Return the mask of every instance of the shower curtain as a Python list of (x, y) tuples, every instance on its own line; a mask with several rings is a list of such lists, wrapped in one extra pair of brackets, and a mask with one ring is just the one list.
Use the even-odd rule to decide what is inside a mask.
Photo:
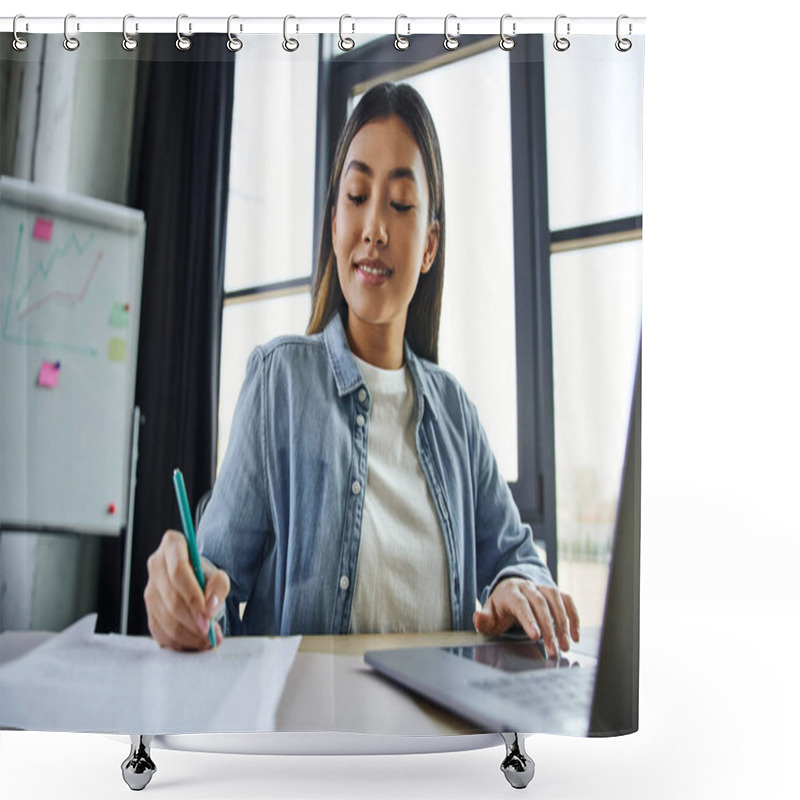
[[(635, 731), (638, 687), (638, 528), (621, 557), (615, 542), (637, 371), (641, 361), (643, 36), (575, 35), (556, 23), (555, 34), (461, 34), (455, 19), (441, 34), (408, 34), (399, 19), (395, 35), (357, 35), (344, 21), (340, 34), (297, 33), (288, 22), (283, 37), (197, 33), (144, 34), (134, 49), (121, 48), (119, 33), (81, 34), (79, 49), (65, 48), (62, 34), (30, 35), (27, 49), (15, 50), (12, 35), (0, 36), (1, 173), (23, 188), (3, 196), (2, 266), (3, 360), (2, 631), (61, 631), (95, 612), (94, 638), (148, 636), (148, 561), (167, 529), (183, 530), (171, 480), (172, 468), (181, 466), (193, 508), (210, 495), (209, 518), (198, 526), (201, 551), (224, 560), (232, 579), (220, 652), (236, 647), (236, 634), (305, 637), (297, 656), (318, 678), (319, 715), (286, 707), (303, 697), (287, 667), (272, 730), (332, 729), (374, 734), (478, 733), (488, 726), (426, 698), (400, 731), (379, 704), (397, 691), (389, 682), (368, 694), (378, 705), (354, 717), (349, 699), (353, 671), (368, 669), (352, 648), (354, 633), (406, 634), (458, 630), (457, 648), (479, 643), (472, 621), (503, 577), (556, 583), (580, 617), (580, 640), (560, 649), (567, 666), (582, 653), (595, 663), (611, 626), (628, 627), (631, 715), (623, 728), (590, 728), (596, 736)], [(442, 272), (438, 338), (432, 355), (405, 350), (401, 365), (416, 421), (430, 402), (443, 423), (439, 441), (420, 423), (409, 442), (429, 536), (415, 561), (406, 558), (408, 548), (380, 539), (381, 508), (363, 506), (383, 492), (369, 473), (371, 416), (353, 406), (347, 442), (322, 410), (319, 424), (305, 399), (322, 380), (330, 403), (341, 401), (340, 357), (359, 348), (340, 300), (315, 335), (325, 343), (318, 362), (283, 362), (258, 385), (252, 353), (271, 354), (278, 338), (307, 336), (326, 256), (342, 260), (343, 201), (358, 209), (383, 196), (384, 216), (357, 246), (385, 247), (403, 214), (430, 207), (436, 158), (441, 161), (440, 211), (420, 219), (421, 230), (439, 229), (430, 271)], [(385, 83), (411, 87), (427, 108), (438, 140), (426, 147), (407, 121), (400, 127), (419, 166), (378, 181), (389, 142), (367, 151), (378, 160), (344, 158), (337, 175), (357, 176), (353, 185), (334, 182), (338, 139), (363, 98)], [(62, 196), (68, 210), (85, 197), (144, 213), (144, 228), (139, 290), (120, 297), (104, 289), (103, 263), (92, 248), (106, 230), (100, 222), (70, 249), (70, 212), (20, 201), (41, 189)], [(124, 441), (124, 492), (101, 504), (108, 526), (98, 532), (67, 516), (67, 499), (44, 520), (37, 509), (35, 473), (11, 480), (12, 465), (47, 464), (65, 477), (82, 466), (56, 439), (92, 440), (93, 474), (121, 469), (104, 440)], [(286, 486), (265, 488), (270, 528), (248, 551), (257, 562), (239, 563), (243, 544), (218, 533), (252, 495), (230, 498), (245, 457), (264, 458), (260, 480), (290, 471)], [(79, 417), (86, 397), (102, 398), (118, 373), (129, 376), (131, 395), (119, 395), (142, 419), (107, 428)], [(25, 717), (28, 700), (4, 726), (130, 732), (131, 720), (49, 722), (47, 714)], [(253, 450), (241, 408), (270, 401), (280, 409), (267, 417), (277, 444)], [(634, 592), (621, 616), (606, 618), (613, 556), (626, 565)], [(457, 404), (425, 398), (410, 363), (423, 363), (436, 382), (458, 396)], [(295, 516), (321, 506), (331, 527), (302, 543)], [(370, 256), (358, 278), (377, 289), (395, 277), (387, 262)], [(61, 420), (52, 438), (42, 441), (31, 428), (9, 448), (12, 431), (38, 425), (37, 413)], [(94, 356), (64, 346), (74, 331), (98, 337)], [(274, 390), (281, 369), (293, 369), (294, 404)], [(199, 724), (196, 733), (263, 729), (249, 718), (240, 725)], [(385, 609), (379, 622), (361, 622), (365, 593)], [(497, 542), (484, 548), (489, 526), (475, 522), (490, 503)], [(103, 371), (74, 370), (76, 360), (100, 358)], [(190, 732), (161, 718), (158, 734)], [(2, 671), (5, 692), (17, 678), (10, 661)], [(431, 589), (433, 553), (442, 579)], [(474, 440), (480, 440), (487, 466), (481, 469)], [(409, 574), (409, 563), (424, 569), (425, 580)], [(522, 625), (504, 631), (523, 641)], [(309, 473), (308, 452), (319, 458)]]

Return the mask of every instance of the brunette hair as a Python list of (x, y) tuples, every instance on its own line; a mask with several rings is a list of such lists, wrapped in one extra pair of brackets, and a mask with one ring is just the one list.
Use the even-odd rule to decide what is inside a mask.
[(331, 215), (338, 196), (345, 157), (353, 138), (364, 125), (371, 121), (397, 115), (409, 128), (421, 153), (428, 183), (429, 223), (439, 222), (438, 250), (430, 269), (420, 276), (416, 290), (410, 302), (406, 321), (405, 336), (415, 354), (434, 362), (438, 362), (438, 337), (444, 274), (445, 219), (443, 173), (438, 136), (430, 113), (420, 94), (408, 84), (380, 83), (365, 93), (340, 133), (333, 160), (322, 218), (322, 228), (312, 293), (312, 311), (307, 330), (308, 334), (320, 332), (336, 312), (340, 313), (346, 322), (348, 308), (340, 285), (332, 239)]

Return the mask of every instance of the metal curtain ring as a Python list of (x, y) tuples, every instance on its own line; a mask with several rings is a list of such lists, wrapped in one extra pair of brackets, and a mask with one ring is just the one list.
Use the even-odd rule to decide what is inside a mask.
[(287, 32), (288, 20), (296, 19), (293, 15), (288, 15), (284, 18), (283, 33), (284, 40), (282, 44), (283, 49), (289, 52), (296, 51), (299, 47), (299, 41), (294, 38), (289, 38)]
[(455, 14), (449, 14), (445, 17), (444, 28), (445, 37), (444, 42), (444, 46), (446, 49), (451, 51), (457, 49), (460, 43), (457, 37), (460, 35), (460, 22), (457, 22), (456, 29), (456, 36), (454, 37), (448, 33), (448, 23), (450, 19), (457, 18)]
[[(70, 51), (75, 51), (81, 45), (77, 38), (69, 36), (68, 27), (69, 20), (77, 16), (74, 14), (68, 14), (65, 16), (64, 27), (64, 40), (63, 44), (64, 48)], [(80, 31), (79, 23), (76, 23), (76, 29)]]
[[(190, 49), (192, 45), (192, 43), (190, 39), (181, 35), (180, 26), (181, 19), (188, 18), (188, 14), (179, 14), (176, 20), (176, 47), (182, 51), (186, 51)], [(191, 32), (191, 22), (189, 25), (189, 29)]]
[(121, 45), (126, 51), (134, 51), (138, 45), (138, 41), (127, 34), (127, 20), (135, 18), (131, 13), (124, 16), (122, 26), (122, 33), (123, 37)]
[[(395, 40), (394, 45), (397, 50), (402, 51), (406, 50), (410, 46), (410, 42), (408, 38), (404, 37), (399, 34), (399, 23), (400, 19), (407, 19), (407, 15), (398, 15), (395, 20)], [(407, 23), (407, 36), (410, 36), (410, 23)]]
[[(339, 40), (338, 45), (341, 50), (346, 51), (352, 50), (356, 43), (351, 37), (344, 37), (343, 30), (343, 24), (345, 19), (352, 19), (351, 15), (345, 14), (340, 17), (339, 24)], [(355, 31), (355, 25), (353, 22), (351, 25), (353, 34)]]
[[(621, 15), (617, 18), (616, 27), (616, 37), (615, 48), (621, 52), (626, 52), (631, 49), (632, 43), (630, 39), (626, 38), (621, 38), (620, 33), (620, 24), (623, 19), (628, 19), (628, 15)], [(629, 22), (628, 27), (628, 34), (632, 34), (632, 26)]]
[[(237, 52), (242, 49), (243, 43), (241, 39), (232, 34), (231, 27), (232, 20), (240, 18), (236, 15), (232, 15), (228, 17), (227, 30), (228, 40), (226, 45), (230, 52)], [(242, 29), (240, 25), (240, 33)]]
[[(26, 18), (20, 14), (14, 17), (12, 31), (13, 29), (13, 38), (12, 45), (14, 49), (21, 52), (25, 50), (28, 46), (28, 41), (25, 39), (19, 36), (17, 29), (17, 24), (18, 20)], [(26, 24), (26, 31), (27, 29), (27, 22)]]
[[(568, 18), (564, 14), (560, 14), (555, 17), (554, 28), (554, 34), (555, 40), (553, 44), (555, 49), (561, 52), (566, 51), (570, 46), (570, 42), (567, 38), (559, 36), (558, 29), (559, 20)], [(567, 36), (570, 32), (570, 24), (568, 21), (567, 26)]]
[[(500, 24), (500, 39), (499, 44), (500, 48), (506, 51), (509, 51), (515, 47), (515, 39), (504, 32), (504, 26), (505, 20), (511, 18), (512, 14), (505, 14), (501, 17)], [(512, 34), (516, 35), (516, 23), (512, 22)]]

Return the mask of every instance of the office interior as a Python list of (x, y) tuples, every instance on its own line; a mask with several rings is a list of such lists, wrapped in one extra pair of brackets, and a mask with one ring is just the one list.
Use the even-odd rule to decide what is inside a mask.
[[(145, 210), (147, 222), (135, 397), (141, 412), (133, 527), (114, 536), (95, 536), (72, 530), (15, 530), (4, 525), (0, 539), (0, 630), (61, 630), (87, 613), (98, 612), (98, 630), (147, 634), (143, 596), (147, 559), (168, 527), (181, 527), (171, 482), (172, 468), (182, 466), (192, 503), (210, 489), (223, 454), (247, 357), (254, 346), (283, 333), (304, 333), (308, 321), (320, 215), (332, 151), (339, 128), (361, 93), (380, 80), (404, 80), (419, 89), (431, 109), (442, 146), (447, 204), (447, 262), (439, 350), (440, 364), (457, 377), (473, 400), (521, 514), (563, 590), (575, 597), (584, 626), (600, 625), (642, 317), (641, 68), (624, 68), (601, 52), (610, 42), (601, 36), (567, 64), (546, 37), (525, 36), (509, 54), (497, 47), (497, 37), (464, 37), (457, 51), (444, 52), (440, 37), (417, 37), (407, 53), (395, 50), (392, 37), (356, 37), (356, 48), (342, 52), (335, 36), (301, 35), (297, 52), (284, 52), (275, 36), (251, 37), (236, 55), (225, 49), (225, 36), (198, 34), (188, 52), (177, 51), (172, 35), (144, 36), (134, 52), (123, 51), (117, 34), (91, 34), (75, 52), (65, 52), (60, 35), (31, 37), (28, 52), (15, 54), (8, 35), (0, 36), (0, 173), (57, 189)], [(123, 614), (125, 539), (132, 551), (127, 614)]]

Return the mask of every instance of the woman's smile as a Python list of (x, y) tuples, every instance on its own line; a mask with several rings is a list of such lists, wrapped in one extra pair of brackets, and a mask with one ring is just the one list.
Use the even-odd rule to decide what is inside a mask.
[(367, 258), (355, 263), (354, 268), (363, 282), (370, 286), (380, 286), (387, 282), (393, 273), (381, 259), (369, 259)]

